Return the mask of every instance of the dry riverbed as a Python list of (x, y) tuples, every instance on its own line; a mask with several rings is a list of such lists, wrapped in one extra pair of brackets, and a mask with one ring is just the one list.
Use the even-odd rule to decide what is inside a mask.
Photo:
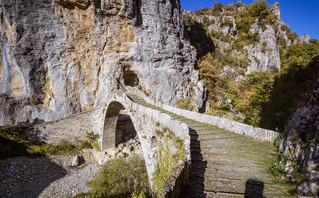
[(115, 148), (99, 151), (92, 149), (85, 149), (76, 153), (65, 155), (56, 155), (45, 157), (17, 157), (0, 160), (0, 197), (10, 197), (14, 198), (19, 197), (29, 198), (40, 197), (53, 197), (74, 196), (79, 193), (90, 191), (86, 184), (86, 183), (92, 179), (98, 172), (103, 163), (109, 159), (119, 156), (127, 156), (134, 153), (141, 153), (140, 144), (137, 140), (129, 140), (128, 142), (120, 144)]

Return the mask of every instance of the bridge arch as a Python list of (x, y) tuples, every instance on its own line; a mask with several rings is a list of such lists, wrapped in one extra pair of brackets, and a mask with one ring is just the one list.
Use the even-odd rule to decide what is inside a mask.
[[(180, 162), (190, 160), (190, 137), (188, 134), (189, 130), (186, 124), (174, 119), (174, 118), (167, 114), (156, 109), (131, 95), (127, 95), (124, 93), (114, 93), (114, 95), (110, 97), (105, 106), (99, 111), (103, 114), (98, 114), (98, 132), (100, 135), (100, 141), (101, 149), (113, 148), (117, 146), (117, 133), (116, 129), (119, 115), (124, 111), (126, 115), (130, 116), (135, 131), (141, 145), (142, 152), (145, 162), (150, 183), (153, 187), (153, 175), (155, 172), (159, 160), (158, 157), (160, 150), (160, 145), (166, 145), (172, 149), (175, 154), (184, 150), (185, 154), (183, 158)], [(175, 144), (177, 139), (184, 143), (181, 144)], [(184, 146), (184, 149), (180, 148)]]
[[(128, 135), (127, 130), (131, 130), (131, 134), (129, 134), (132, 138), (136, 133), (135, 128), (130, 115), (125, 107), (121, 102), (115, 100), (111, 102), (110, 102), (106, 109), (106, 113), (105, 114), (103, 130), (101, 135), (102, 135), (101, 149), (111, 148), (116, 146), (120, 143), (124, 141), (124, 136)], [(121, 123), (126, 125), (125, 127), (121, 126)]]

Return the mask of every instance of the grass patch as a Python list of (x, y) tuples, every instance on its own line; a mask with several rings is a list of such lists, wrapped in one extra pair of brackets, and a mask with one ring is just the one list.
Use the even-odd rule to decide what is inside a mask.
[(170, 145), (169, 145), (167, 140), (166, 139), (163, 145), (161, 142), (159, 142), (158, 161), (156, 165), (156, 169), (154, 173), (153, 174), (153, 180), (155, 188), (156, 193), (158, 196), (161, 192), (166, 182), (172, 174), (173, 169), (184, 157), (186, 153), (184, 141), (176, 137), (172, 140), (174, 141), (174, 145), (177, 149), (177, 152), (173, 153), (173, 152)]
[(273, 183), (283, 188), (287, 191), (289, 195), (296, 195), (297, 191), (296, 190), (298, 185), (300, 185), (305, 178), (305, 176), (300, 172), (299, 168), (295, 167), (294, 166), (295, 174), (294, 172), (295, 180), (293, 181), (287, 180), (283, 181), (282, 179), (283, 177), (284, 179), (287, 174), (285, 171), (286, 165), (285, 167), (285, 163), (279, 163), (280, 161), (280, 156), (281, 156), (278, 152), (274, 150), (274, 151), (268, 159), (264, 161), (263, 166), (266, 168), (268, 172), (272, 174), (274, 177)]
[(96, 177), (88, 183), (90, 190), (88, 193), (81, 193), (75, 196), (77, 198), (126, 198), (130, 197), (135, 198), (141, 198), (152, 197), (151, 194), (148, 177), (146, 169), (145, 161), (141, 158), (136, 155), (126, 158), (122, 157), (113, 159), (106, 162)]
[(0, 129), (0, 158), (16, 157), (21, 156), (27, 156), (42, 155), (46, 156), (51, 155), (57, 155), (71, 153), (80, 150), (84, 148), (94, 148), (92, 147), (98, 148), (99, 146), (97, 139), (100, 137), (91, 133), (86, 132), (86, 141), (78, 142), (80, 143), (76, 145), (68, 144), (56, 145), (48, 144), (44, 142), (33, 141), (28, 138), (25, 133), (26, 128), (9, 128), (7, 129)]
[(152, 180), (154, 185), (154, 190), (159, 196), (166, 182), (172, 174), (173, 168), (186, 156), (185, 145), (184, 140), (181, 139), (175, 136), (174, 132), (167, 127), (163, 127), (163, 128), (154, 130), (158, 138), (159, 138), (158, 143), (158, 160)]
[(155, 172), (153, 175), (153, 183), (154, 181), (155, 189), (158, 196), (161, 192), (165, 183), (168, 179), (172, 173), (174, 166), (178, 163), (174, 162), (173, 155), (172, 151), (168, 144), (164, 145), (159, 142), (159, 158), (158, 163), (157, 163)]

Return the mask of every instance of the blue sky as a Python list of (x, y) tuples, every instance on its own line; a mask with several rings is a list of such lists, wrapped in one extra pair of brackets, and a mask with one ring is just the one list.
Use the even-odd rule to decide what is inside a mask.
[[(289, 25), (291, 30), (295, 32), (300, 36), (306, 34), (310, 35), (310, 38), (317, 38), (319, 41), (319, 0), (306, 0), (302, 1), (298, 0), (277, 0), (280, 4), (282, 15), (282, 20)], [(216, 1), (212, 0), (180, 0), (182, 8), (193, 11), (201, 8), (208, 7), (212, 7)], [(227, 5), (232, 2), (237, 4), (238, 0), (220, 0), (219, 2), (224, 3), (222, 4)], [(253, 0), (242, 0), (241, 2), (246, 5), (255, 1)], [(275, 0), (267, 0), (271, 5), (277, 1)]]

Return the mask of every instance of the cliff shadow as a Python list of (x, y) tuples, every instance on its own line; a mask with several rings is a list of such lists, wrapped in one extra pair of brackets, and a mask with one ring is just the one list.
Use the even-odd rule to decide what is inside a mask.
[(215, 45), (213, 41), (209, 35), (207, 35), (207, 33), (202, 24), (194, 20), (190, 20), (192, 21), (187, 25), (186, 30), (188, 37), (189, 38), (192, 45), (193, 46), (196, 48), (197, 52), (197, 58), (198, 60), (202, 58), (202, 57), (206, 55), (210, 52), (214, 52), (215, 50)]
[(8, 158), (13, 157), (26, 156), (35, 155), (31, 153), (30, 153), (28, 149), (28, 145), (30, 145), (34, 143), (34, 139), (37, 139), (37, 137), (34, 133), (32, 137), (28, 132), (32, 129), (31, 124), (21, 124), (19, 125), (7, 127), (5, 126), (0, 126), (0, 159)]
[(306, 97), (309, 92), (315, 87), (315, 84), (319, 77), (319, 56), (315, 56), (312, 60), (306, 67), (299, 66), (294, 64), (286, 73), (276, 77), (271, 95), (269, 102), (263, 105), (261, 114), (260, 127), (279, 131), (283, 132), (287, 123), (290, 119), (292, 115), (297, 109), (301, 105), (306, 101)]
[(67, 174), (64, 168), (48, 159), (42, 155), (30, 152), (30, 147), (34, 142), (30, 140), (26, 133), (25, 133), (30, 125), (20, 125), (22, 126), (4, 127), (0, 127), (0, 197), (37, 197), (53, 182), (63, 177)]
[(53, 182), (63, 177), (67, 174), (63, 168), (57, 164), (44, 157), (39, 157), (35, 158), (29, 157), (16, 157), (14, 158), (8, 158), (0, 161), (0, 191), (1, 197), (37, 197)]
[(183, 189), (182, 192), (182, 197), (189, 198), (194, 198), (205, 197), (204, 190), (204, 177), (207, 166), (207, 162), (203, 160), (203, 157), (201, 153), (202, 152), (201, 148), (201, 144), (199, 140), (199, 136), (196, 130), (189, 128), (189, 133), (191, 137), (191, 143), (190, 141), (191, 147), (191, 174), (187, 184)]

